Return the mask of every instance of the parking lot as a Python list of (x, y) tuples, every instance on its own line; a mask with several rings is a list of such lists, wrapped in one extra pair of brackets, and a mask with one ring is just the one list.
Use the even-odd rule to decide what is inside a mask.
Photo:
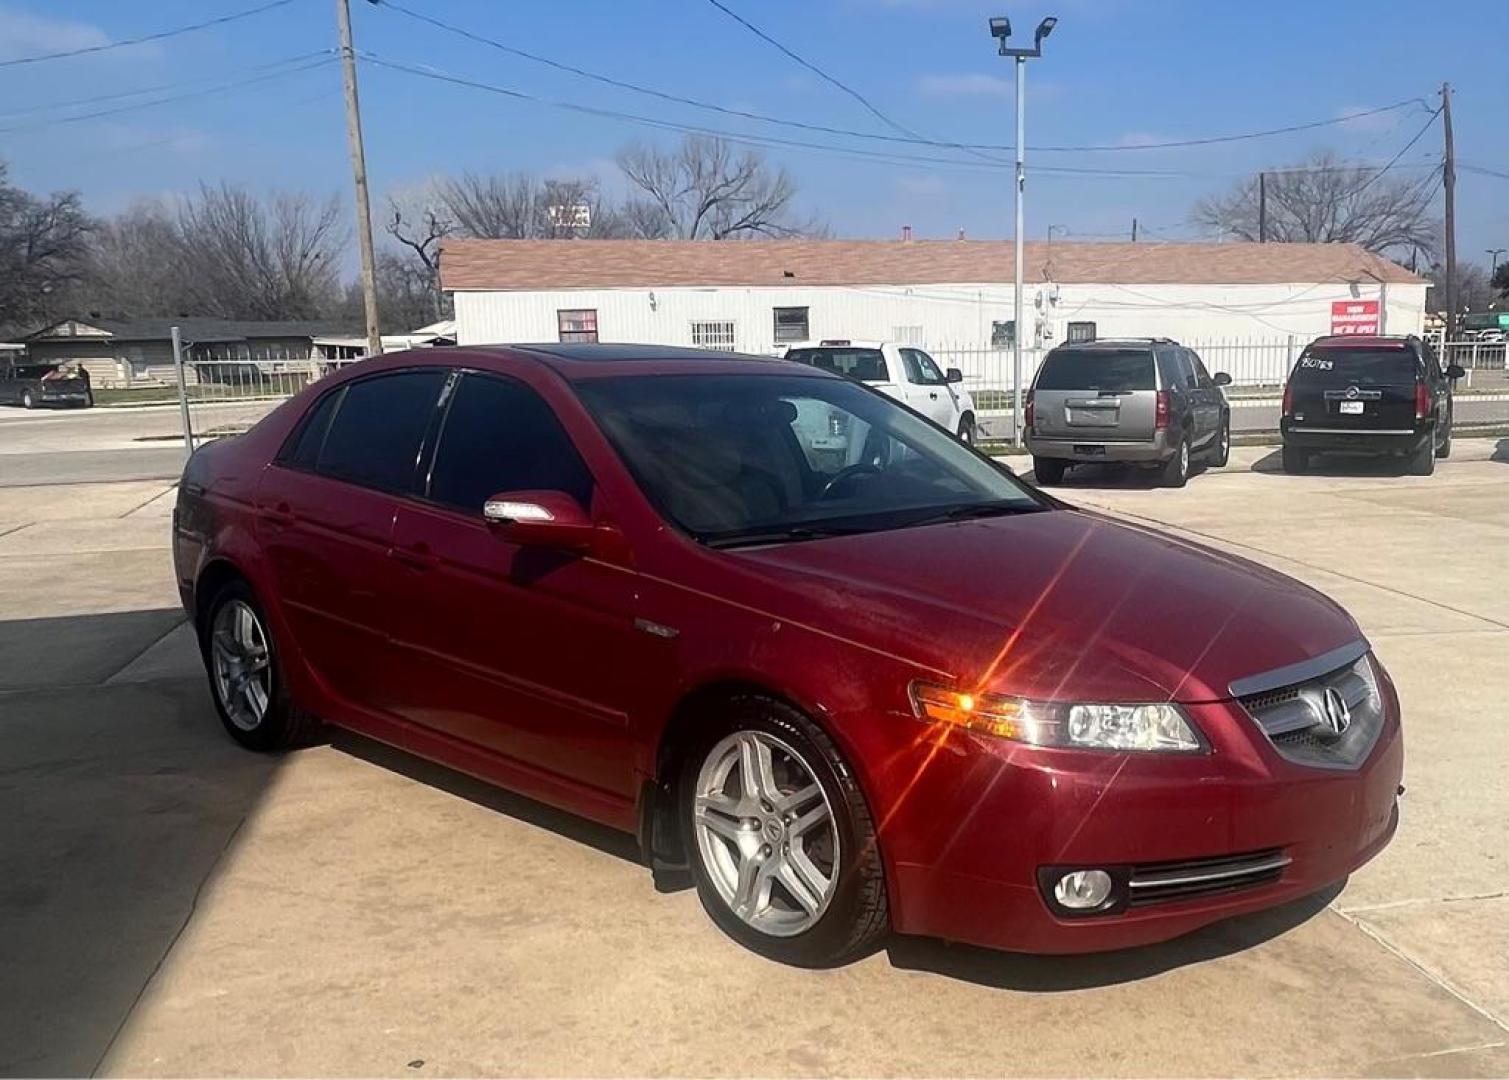
[(1284, 476), (1274, 447), (1237, 447), (1230, 465), (1169, 491), (1103, 472), (1071, 473), (1060, 494), (1071, 501), (1161, 526), (1270, 565), (1332, 595), (1355, 614), (1398, 684), (1405, 710), (1408, 790), (1395, 842), (1341, 888), (1284, 909), (1216, 926), (1173, 943), (1104, 956), (1038, 959), (907, 939), (838, 971), (784, 969), (740, 949), (712, 927), (691, 891), (659, 893), (628, 840), (349, 736), (277, 759), (240, 752), (219, 729), (172, 584), (168, 542), (172, 463), (135, 460), (128, 420), (44, 418), (46, 440), (87, 429), (60, 454), (49, 441), (7, 443), (0, 506), (0, 1073), (446, 1075), (492, 1073), (568, 1075), (1292, 1074), (1489, 1076), (1509, 1073), (1509, 862), (1504, 852), (1509, 671), (1509, 440), (1461, 439), (1434, 477), (1401, 477), (1370, 465)]

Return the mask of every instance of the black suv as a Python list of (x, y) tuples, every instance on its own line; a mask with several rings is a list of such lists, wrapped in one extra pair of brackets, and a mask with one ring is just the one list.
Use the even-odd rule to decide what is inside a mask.
[(1421, 338), (1342, 335), (1319, 338), (1306, 347), (1292, 370), (1284, 391), (1281, 422), (1283, 469), (1292, 474), (1306, 471), (1314, 454), (1326, 453), (1402, 455), (1412, 475), (1431, 475), (1436, 460), (1450, 455), (1453, 419), (1452, 381), (1466, 373), (1456, 364), (1443, 367), (1434, 349)]

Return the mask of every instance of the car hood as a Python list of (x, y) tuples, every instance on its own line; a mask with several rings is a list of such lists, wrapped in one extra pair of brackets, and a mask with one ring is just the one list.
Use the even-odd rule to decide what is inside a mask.
[(1043, 700), (1199, 702), (1227, 698), (1232, 680), (1299, 662), (1362, 638), (1357, 625), (1341, 607), (1303, 584), (1254, 563), (1157, 532), (1079, 510), (1049, 511), (800, 542), (730, 553), (779, 588), (820, 603), (845, 637), (953, 675), (958, 684)]

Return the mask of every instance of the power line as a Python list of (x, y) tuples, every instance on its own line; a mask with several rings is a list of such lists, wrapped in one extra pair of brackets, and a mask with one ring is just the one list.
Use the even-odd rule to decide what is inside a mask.
[(333, 57), (325, 56), (320, 59), (299, 66), (254, 77), (234, 80), (209, 88), (66, 117), (0, 128), (0, 133), (9, 133), (48, 128), (58, 125), (85, 121), (194, 98), (199, 98), (286, 77), (326, 65), (333, 61)]
[(52, 53), (0, 61), (0, 67), (10, 67), (109, 51), (120, 48), (148, 43), (226, 24), (290, 4), (294, 0), (270, 0), (270, 2), (205, 21), (128, 39)]
[(1424, 125), (1416, 134), (1399, 152), (1395, 154), (1383, 168), (1375, 173), (1352, 194), (1353, 198), (1359, 196), (1386, 174), (1426, 133), (1434, 123), (1435, 119), (1441, 114), (1442, 109), (1438, 108), (1433, 112)]
[[(210, 75), (124, 91), (62, 101), (10, 110), (0, 110), (0, 116), (22, 116), (124, 99), (216, 81), (224, 76)], [(261, 71), (281, 67), (317, 57), (333, 55), (330, 50), (318, 50), (253, 66), (245, 70), (249, 72)]]
[(1490, 177), (1509, 180), (1509, 173), (1504, 172), (1480, 166), (1457, 162), (1457, 168), (1475, 174)]
[(1386, 106), (1336, 117), (1245, 133), (1180, 140), (1131, 144), (1111, 144), (1068, 146), (1042, 146), (1029, 148), (1041, 152), (1082, 152), (1133, 151), (1184, 148), (1228, 143), (1293, 133), (1347, 123), (1365, 117), (1396, 110), (1417, 104), (1426, 109), (1430, 108), (1423, 98), (1414, 97)]

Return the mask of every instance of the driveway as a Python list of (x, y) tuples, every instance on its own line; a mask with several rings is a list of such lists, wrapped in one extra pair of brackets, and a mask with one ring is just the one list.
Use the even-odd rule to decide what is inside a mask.
[(1099, 957), (1037, 959), (907, 939), (843, 969), (812, 972), (776, 966), (740, 949), (714, 930), (689, 891), (660, 892), (623, 838), (351, 737), (278, 758), (241, 753), (219, 732), (171, 585), (166, 544), (171, 495), (161, 483), (0, 490), (0, 1072), (160, 1075), (746, 1074), (1505, 1075), (1509, 1062), (1509, 860), (1503, 853), (1509, 730), (1501, 719), (1509, 684), (1509, 445), (1465, 439), (1433, 478), (1346, 474), (1289, 477), (1273, 470), (1269, 448), (1237, 448), (1232, 463), (1174, 492), (1087, 473), (1061, 490), (1068, 499), (1179, 531), (1294, 574), (1337, 597), (1356, 614), (1399, 684), (1407, 718), (1408, 788), (1399, 834), (1386, 852), (1339, 889), (1278, 911), (1217, 926), (1170, 944)]

